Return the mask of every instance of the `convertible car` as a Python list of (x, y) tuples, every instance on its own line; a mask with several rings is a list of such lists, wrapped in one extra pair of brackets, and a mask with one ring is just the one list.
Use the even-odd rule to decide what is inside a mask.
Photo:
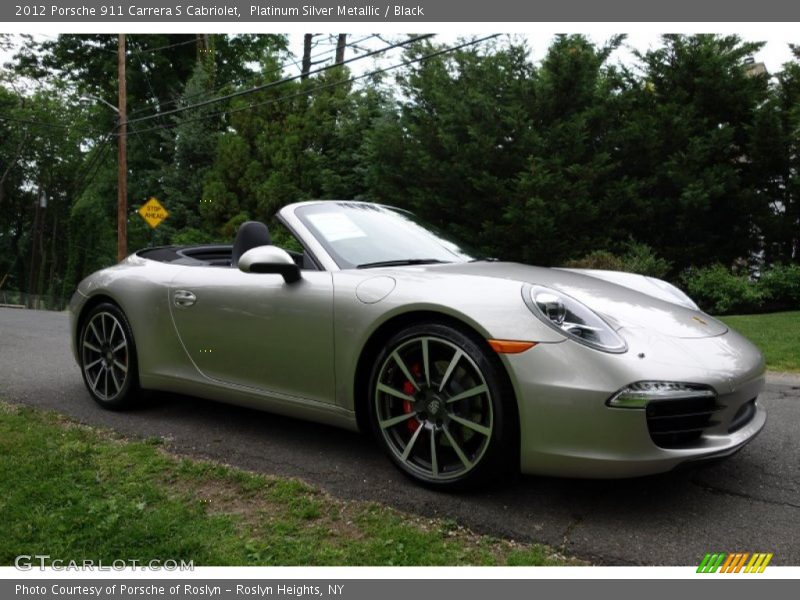
[(307, 201), (286, 206), (277, 214), (288, 250), (273, 245), (267, 226), (259, 222), (242, 223), (232, 245), (148, 248), (82, 280), (70, 303), (73, 350), (92, 398), (106, 408), (121, 409), (134, 403), (142, 390), (171, 391), (373, 433), (397, 468), (421, 483), (442, 488), (471, 485), (510, 471), (592, 478), (625, 477), (664, 472), (685, 462), (729, 456), (749, 441), (764, 427), (766, 415), (756, 399), (764, 386), (765, 365), (759, 350), (737, 333), (703, 312), (679, 289), (661, 280), (620, 272), (541, 268), (480, 258), (426, 226), (408, 212), (372, 203), (344, 201)]

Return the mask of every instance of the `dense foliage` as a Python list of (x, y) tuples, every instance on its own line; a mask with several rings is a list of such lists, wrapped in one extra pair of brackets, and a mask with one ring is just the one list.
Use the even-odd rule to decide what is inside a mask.
[[(612, 56), (624, 39), (616, 36), (600, 46), (579, 35), (558, 35), (542, 61), (533, 61), (523, 41), (505, 36), (449, 52), (429, 39), (406, 45), (401, 68), (353, 80), (371, 67), (334, 66), (285, 82), (293, 67), (283, 35), (129, 35), (128, 45), (130, 249), (150, 244), (230, 241), (240, 221), (267, 219), (284, 203), (311, 198), (361, 198), (408, 208), (491, 256), (539, 264), (621, 269), (667, 278), (685, 287), (712, 311), (799, 306), (797, 275), (800, 265), (800, 53), (778, 73), (759, 74), (747, 60), (761, 45), (719, 35), (664, 35), (659, 46), (637, 56), (633, 64), (617, 64)], [(115, 261), (116, 162), (115, 113), (98, 101), (79, 102), (81, 96), (116, 102), (116, 36), (61, 35), (56, 39), (30, 40), (0, 77), (0, 289), (64, 298), (84, 274)], [(134, 211), (152, 195), (170, 210), (170, 218), (153, 234)], [(259, 92), (236, 95), (257, 85)]]
[(794, 264), (790, 265), (776, 264), (766, 268), (757, 280), (745, 273), (729, 269), (719, 263), (706, 267), (689, 269), (682, 275), (681, 280), (690, 296), (704, 309), (715, 314), (740, 313), (786, 310), (800, 306), (800, 266)]

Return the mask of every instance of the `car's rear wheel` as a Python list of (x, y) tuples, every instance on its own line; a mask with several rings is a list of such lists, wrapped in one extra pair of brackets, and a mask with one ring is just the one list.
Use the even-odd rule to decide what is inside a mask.
[(136, 352), (133, 335), (129, 324), (124, 314), (115, 304), (103, 303), (93, 307), (83, 320), (79, 338), (79, 353), (83, 377), (88, 390), (95, 401), (103, 407), (111, 409), (120, 409), (129, 407), (138, 399), (139, 391), (137, 375)]
[(370, 413), (373, 430), (394, 463), (405, 473), (418, 481), (433, 487), (450, 488), (469, 486), (514, 469), (519, 459), (514, 455), (511, 398), (497, 365), (479, 340), (449, 325), (433, 323), (413, 326), (393, 336), (386, 344), (375, 361), (370, 384)]

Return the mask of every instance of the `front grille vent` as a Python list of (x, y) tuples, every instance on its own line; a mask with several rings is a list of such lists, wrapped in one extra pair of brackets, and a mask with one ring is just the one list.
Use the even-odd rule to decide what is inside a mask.
[(665, 448), (679, 448), (689, 446), (696, 442), (707, 428), (717, 424), (712, 418), (714, 412), (720, 408), (716, 403), (716, 398), (712, 396), (700, 397), (675, 398), (652, 400), (647, 404), (646, 413), (648, 428), (651, 438), (656, 445)]

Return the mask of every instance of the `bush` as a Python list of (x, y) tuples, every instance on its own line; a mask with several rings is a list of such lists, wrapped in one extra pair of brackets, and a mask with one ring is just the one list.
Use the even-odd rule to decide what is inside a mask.
[(206, 244), (219, 243), (219, 236), (215, 236), (207, 232), (194, 228), (186, 228), (174, 234), (171, 239), (172, 244), (185, 246)]
[(751, 312), (759, 309), (763, 303), (764, 295), (757, 283), (752, 281), (745, 275), (738, 275), (731, 273), (729, 269), (719, 264), (708, 267), (688, 270), (683, 276), (683, 281), (687, 294), (704, 310), (713, 314), (722, 314), (734, 312)]
[(637, 273), (661, 279), (665, 277), (672, 267), (671, 263), (665, 259), (658, 257), (652, 249), (646, 244), (631, 243), (622, 258), (626, 271)]
[(624, 271), (624, 263), (622, 258), (610, 252), (603, 250), (597, 250), (579, 259), (567, 261), (564, 266), (569, 268), (592, 269), (619, 271)]
[(597, 250), (579, 259), (568, 261), (565, 266), (572, 268), (595, 269), (631, 272), (663, 279), (671, 268), (670, 262), (657, 256), (649, 246), (633, 242), (628, 245), (627, 250), (622, 255), (617, 255), (605, 250)]
[(758, 286), (765, 300), (769, 302), (771, 310), (791, 310), (800, 308), (800, 265), (793, 264), (789, 265), (776, 264), (763, 272), (758, 282)]
[[(762, 270), (760, 278), (752, 279), (748, 274), (747, 261), (740, 259), (729, 268), (719, 264), (698, 268), (692, 267), (683, 273), (680, 279), (680, 287), (704, 310), (713, 314), (745, 313), (800, 309), (800, 265), (794, 264), (787, 265), (775, 264)], [(568, 261), (564, 266), (572, 268), (610, 270), (636, 273), (664, 279), (672, 266), (668, 261), (657, 256), (650, 247), (644, 244), (630, 243), (623, 254), (615, 254), (606, 250), (597, 250), (579, 259)]]

